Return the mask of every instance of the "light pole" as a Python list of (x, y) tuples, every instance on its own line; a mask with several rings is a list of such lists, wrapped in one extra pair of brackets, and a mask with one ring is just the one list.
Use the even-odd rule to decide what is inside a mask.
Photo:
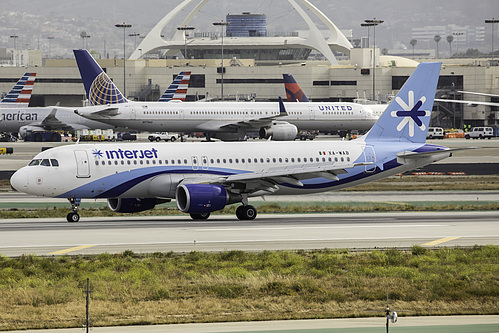
[(223, 86), (224, 66), (224, 62), (223, 43), (224, 31), (224, 27), (230, 25), (230, 22), (226, 22), (220, 21), (222, 22), (214, 22), (213, 25), (216, 26), (220, 26), (221, 28), (222, 33), (221, 34), (221, 98), (222, 102), (224, 99), (223, 90)]
[(486, 21), (485, 19), (485, 23), (492, 24), (492, 42), (491, 40), (492, 46), (492, 60), (494, 60), (494, 25), (495, 23), (499, 23), (499, 20), (497, 19), (492, 18), (491, 20), (487, 19)]
[(13, 62), (14, 66), (17, 66), (17, 40), (18, 36), (14, 34), (14, 35), (9, 36), (14, 40), (14, 47)]
[(195, 29), (194, 27), (186, 26), (180, 26), (182, 27), (177, 27), (177, 30), (182, 31), (183, 31), (184, 35), (184, 59), (187, 59), (187, 42), (186, 44), (187, 31), (193, 30)]
[(82, 37), (82, 49), (87, 49), (88, 47), (88, 38), (90, 38), (90, 34), (89, 36), (85, 31), (83, 31), (80, 34), (81, 39)]
[(456, 36), (456, 53), (459, 58), (459, 36), (461, 36), (465, 34), (462, 32), (457, 32), (452, 34)]
[(364, 20), (365, 24), (367, 24), (367, 26), (373, 26), (373, 93), (372, 98), (374, 102), (375, 99), (375, 69), (376, 65), (375, 60), (375, 27), (378, 25), (383, 23), (384, 22), (383, 20), (379, 20), (375, 18), (372, 19)]
[(130, 34), (127, 36), (134, 37), (134, 51), (137, 48), (136, 43), (136, 39), (139, 35), (140, 37), (140, 34), (135, 32)]
[(126, 56), (125, 42), (126, 34), (126, 28), (129, 28), (133, 26), (131, 24), (127, 24), (124, 22), (121, 24), (116, 24), (115, 27), (122, 28), (123, 28), (123, 61), (124, 59), (123, 68), (123, 75), (124, 77), (123, 88), (124, 86), (123, 91), (124, 96), (126, 99), (126, 68), (125, 70)]
[(51, 40), (55, 39), (54, 38), (54, 37), (49, 35), (47, 38), (48, 40), (48, 56), (49, 60), (51, 56)]
[(372, 24), (365, 23), (361, 23), (362, 28), (363, 27), (367, 27), (368, 35), (368, 40), (367, 47), (371, 46), (370, 45), (370, 26), (372, 26)]

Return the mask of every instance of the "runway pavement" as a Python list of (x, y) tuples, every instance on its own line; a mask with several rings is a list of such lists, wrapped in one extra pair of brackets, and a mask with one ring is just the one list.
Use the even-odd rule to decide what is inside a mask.
[[(247, 333), (266, 333), (270, 332), (291, 333), (366, 333), (385, 332), (385, 317), (371, 318), (324, 319), (250, 322), (220, 323), (137, 326), (102, 327), (92, 328), (94, 332), (113, 333), (158, 333), (162, 332), (177, 333), (228, 333), (232, 332)], [(390, 332), (421, 333), (490, 333), (499, 331), (499, 316), (441, 316), (439, 317), (400, 317), (397, 323), (390, 325)], [(59, 329), (43, 330), (43, 333), (82, 333), (81, 327), (73, 329)], [(41, 330), (9, 331), (5, 333), (39, 333)]]
[(246, 222), (239, 221), (228, 215), (214, 215), (207, 221), (193, 221), (187, 216), (82, 218), (79, 223), (69, 223), (60, 218), (30, 219), (5, 219), (0, 221), (0, 255), (17, 256), (24, 254), (48, 255), (114, 253), (130, 250), (137, 253), (163, 251), (174, 251), (178, 252), (240, 250), (250, 251), (334, 248), (362, 249), (383, 248), (407, 248), (414, 245), (429, 246), (467, 246), (493, 244), (499, 246), (499, 211), (485, 212), (448, 212), (386, 213), (284, 214), (260, 215), (257, 220)]

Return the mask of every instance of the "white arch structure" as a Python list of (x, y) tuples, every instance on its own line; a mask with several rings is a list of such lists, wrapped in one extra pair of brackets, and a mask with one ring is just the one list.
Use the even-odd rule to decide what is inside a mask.
[[(340, 51), (348, 54), (352, 46), (344, 35), (329, 18), (307, 0), (296, 0), (308, 9), (316, 16), (328, 27), (330, 36), (327, 42), (308, 14), (299, 6), (295, 0), (287, 0), (307, 24), (309, 29), (309, 35), (306, 39), (298, 38), (300, 40), (294, 42), (294, 44), (301, 45), (314, 49), (322, 53), (330, 62), (333, 65), (338, 64), (332, 50)], [(173, 46), (178, 47), (180, 42), (184, 43), (184, 33), (178, 29), (171, 41), (164, 40), (161, 36), (162, 30), (187, 6), (193, 2), (198, 0), (184, 0), (157, 23), (155, 27), (150, 31), (130, 57), (131, 60), (138, 59), (144, 55), (162, 49), (169, 49)], [(201, 0), (188, 15), (180, 25), (187, 26), (202, 8), (209, 0)], [(283, 39), (283, 45), (288, 44), (290, 37)], [(253, 39), (264, 38), (268, 37), (252, 37)]]

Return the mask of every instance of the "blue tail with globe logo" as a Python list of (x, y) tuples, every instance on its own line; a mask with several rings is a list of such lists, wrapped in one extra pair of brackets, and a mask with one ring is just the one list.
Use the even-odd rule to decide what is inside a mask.
[(109, 77), (90, 54), (87, 50), (73, 50), (84, 86), (86, 91), (87, 97), (91, 105), (102, 105), (124, 103), (128, 102)]
[(441, 67), (441, 62), (436, 63), (421, 63), (406, 82), (396, 97), (389, 105), (377, 122), (366, 135), (364, 139), (366, 143), (374, 141), (383, 141), (402, 142), (425, 143), (438, 81)]

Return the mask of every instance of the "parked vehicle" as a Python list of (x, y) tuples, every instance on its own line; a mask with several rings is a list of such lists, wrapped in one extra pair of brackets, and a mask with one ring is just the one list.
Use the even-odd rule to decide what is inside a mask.
[(61, 142), (61, 134), (57, 132), (49, 131), (32, 131), (28, 130), (25, 135), (24, 140), (26, 142)]
[(315, 132), (307, 131), (300, 131), (297, 135), (295, 139), (298, 139), (303, 141), (306, 140), (314, 140), (314, 139), (316, 136)]
[(484, 138), (490, 139), (494, 136), (494, 132), (492, 128), (493, 127), (474, 127), (470, 129), (470, 131), (465, 134), (465, 138), (468, 139), (472, 138), (473, 139), (486, 139)]
[(443, 128), (439, 127), (429, 127), (427, 135), (427, 139), (444, 139), (445, 135)]
[(155, 133), (148, 136), (148, 138), (151, 142), (155, 141), (158, 142), (162, 140), (166, 141), (170, 141), (173, 142), (177, 140), (178, 136), (179, 135), (175, 133), (161, 132), (157, 132), (159, 133)]

